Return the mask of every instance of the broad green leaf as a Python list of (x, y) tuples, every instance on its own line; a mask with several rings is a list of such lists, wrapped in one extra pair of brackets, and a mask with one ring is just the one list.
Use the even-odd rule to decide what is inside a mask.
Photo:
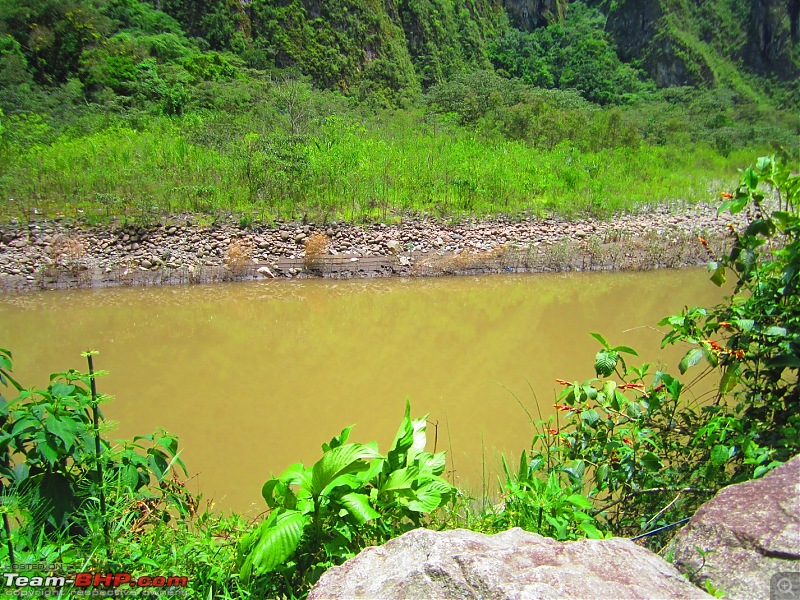
[(440, 506), (442, 499), (440, 495), (436, 494), (428, 493), (417, 491), (415, 499), (410, 501), (408, 504), (408, 508), (412, 511), (425, 514), (432, 512)]
[(767, 367), (790, 367), (795, 368), (800, 367), (800, 357), (793, 355), (784, 353), (775, 356), (767, 362)]
[(57, 383), (52, 385), (50, 389), (53, 396), (56, 397), (61, 398), (70, 396), (75, 391), (75, 387), (76, 386), (62, 383)]
[(168, 463), (163, 453), (151, 450), (148, 453), (147, 462), (152, 472), (156, 477), (158, 481), (161, 481), (167, 472), (168, 468)]
[(592, 409), (584, 411), (580, 414), (582, 420), (590, 426), (595, 424), (599, 419), (599, 415), (596, 410)]
[(427, 415), (421, 418), (412, 420), (412, 444), (407, 453), (407, 460), (410, 464), (417, 455), (425, 451), (426, 441), (426, 435)]
[(688, 369), (693, 366), (697, 364), (702, 358), (704, 354), (702, 348), (694, 348), (689, 350), (686, 354), (681, 360), (679, 364), (679, 370), (681, 374), (685, 374)]
[(773, 337), (776, 336), (787, 336), (787, 331), (784, 327), (776, 326), (772, 326), (767, 329), (764, 333), (765, 335)]
[(573, 494), (566, 498), (566, 500), (575, 506), (581, 508), (589, 510), (593, 509), (593, 505), (588, 499), (581, 495), (577, 494)]
[(383, 457), (372, 449), (361, 444), (351, 443), (333, 449), (325, 453), (321, 459), (312, 466), (311, 493), (316, 497), (337, 477), (343, 474), (366, 470), (370, 467), (366, 460)]
[(367, 482), (373, 482), (379, 474), (383, 472), (383, 470), (387, 463), (387, 459), (376, 459), (370, 461), (370, 465), (368, 469), (358, 474), (362, 481)]
[(589, 334), (600, 343), (605, 349), (609, 349), (610, 348), (609, 344), (605, 338), (600, 334), (595, 332), (593, 332)]
[(603, 483), (606, 479), (608, 475), (609, 467), (607, 463), (604, 463), (597, 467), (595, 474), (595, 478), (598, 483)]
[(173, 456), (177, 454), (178, 448), (178, 441), (175, 437), (169, 436), (163, 436), (158, 438), (157, 443), (166, 449)]
[(661, 464), (659, 458), (652, 452), (646, 452), (641, 456), (641, 461), (645, 468), (653, 472), (660, 470)]
[(566, 539), (567, 535), (567, 522), (563, 520), (556, 518), (550, 515), (544, 515), (546, 521), (555, 529), (556, 533), (556, 539), (561, 540)]
[(416, 459), (421, 474), (441, 475), (444, 471), (446, 467), (446, 459), (444, 451), (435, 454), (427, 453), (422, 453), (417, 456)]
[(726, 283), (726, 270), (725, 266), (718, 266), (714, 271), (710, 279), (714, 284), (720, 287)]
[(355, 425), (351, 425), (344, 428), (339, 436), (333, 437), (329, 443), (322, 443), (322, 449), (324, 453), (334, 448), (341, 446), (347, 442), (350, 433), (354, 426)]
[(296, 509), (296, 497), (288, 483), (278, 478), (270, 478), (262, 487), (262, 496), (270, 509), (278, 508), (291, 509)]
[(771, 216), (776, 225), (782, 230), (780, 231), (784, 231), (791, 225), (796, 225), (797, 219), (794, 215), (785, 211), (774, 211)]
[(610, 349), (614, 351), (626, 353), (634, 356), (638, 356), (638, 353), (632, 348), (627, 346), (621, 345), (620, 346), (616, 346)]
[(396, 435), (390, 451), (388, 452), (387, 457), (390, 466), (393, 470), (406, 464), (408, 451), (414, 443), (414, 427), (410, 418), (410, 404), (407, 399), (406, 407), (403, 419)]
[(368, 496), (357, 493), (350, 493), (341, 497), (340, 502), (354, 518), (358, 524), (363, 524), (369, 521), (380, 517), (380, 513), (373, 509), (369, 502)]
[(748, 205), (748, 199), (745, 195), (744, 197), (734, 199), (730, 203), (729, 208), (730, 214), (734, 215), (740, 212)]
[(335, 478), (325, 487), (321, 493), (322, 496), (328, 496), (336, 487), (348, 487), (351, 489), (357, 489), (363, 487), (366, 481), (363, 477), (363, 474), (367, 471), (359, 471), (356, 473), (347, 473), (340, 475)]
[(410, 489), (416, 480), (419, 474), (418, 467), (407, 467), (391, 472), (384, 482), (380, 489), (380, 493), (381, 493), (403, 489)]
[(718, 390), (720, 394), (726, 394), (732, 391), (736, 386), (739, 380), (739, 362), (728, 364), (720, 380)]
[(252, 551), (245, 562), (250, 562), (252, 566), (252, 573), (257, 576), (270, 572), (283, 563), (296, 551), (307, 522), (307, 516), (295, 511), (286, 511), (281, 513), (273, 520), (267, 521), (259, 528), (258, 539)]
[(742, 178), (742, 182), (752, 191), (756, 190), (758, 186), (759, 180), (758, 176), (755, 171), (752, 167), (748, 167), (745, 171)]
[(134, 465), (128, 464), (123, 467), (120, 472), (120, 481), (122, 485), (133, 491), (137, 490), (140, 482), (139, 471)]
[(70, 451), (74, 444), (78, 427), (74, 420), (67, 416), (61, 418), (50, 415), (45, 420), (45, 425), (47, 430), (62, 440), (66, 451)]
[(593, 517), (586, 513), (582, 511), (578, 510), (573, 510), (572, 517), (574, 520), (582, 522), (593, 521)]
[(294, 463), (287, 468), (278, 478), (281, 481), (290, 485), (298, 485), (303, 487), (310, 488), (311, 484), (311, 472), (301, 463)]
[(597, 376), (608, 377), (613, 373), (619, 359), (619, 356), (617, 352), (606, 350), (602, 350), (596, 354), (594, 369), (595, 368)]
[(454, 488), (442, 481), (431, 481), (415, 491), (415, 499), (408, 503), (409, 509), (416, 512), (423, 513), (429, 513), (435, 510), (444, 503), (447, 497), (453, 492)]
[(563, 472), (567, 474), (575, 483), (581, 482), (585, 471), (585, 462), (581, 460), (576, 460), (571, 466), (563, 468)]
[(582, 530), (586, 534), (589, 539), (603, 539), (604, 537), (594, 524), (587, 522), (583, 522), (578, 524), (578, 528)]
[(745, 235), (750, 236), (762, 235), (767, 237), (773, 234), (775, 227), (771, 220), (767, 219), (755, 219), (746, 229)]
[(729, 456), (729, 450), (725, 445), (718, 444), (713, 447), (711, 454), (711, 461), (714, 466), (721, 466), (728, 460)]
[(47, 462), (52, 465), (58, 460), (59, 454), (57, 449), (52, 446), (50, 440), (48, 440), (44, 443), (38, 445), (39, 452), (45, 460)]

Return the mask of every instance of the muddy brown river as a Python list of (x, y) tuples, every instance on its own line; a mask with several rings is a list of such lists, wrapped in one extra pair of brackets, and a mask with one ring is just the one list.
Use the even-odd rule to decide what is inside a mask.
[[(448, 451), (448, 477), (477, 496), (484, 483), (495, 492), (500, 453), (516, 456), (529, 445), (533, 430), (520, 402), (535, 416), (549, 415), (560, 388), (554, 378), (583, 379), (593, 376), (593, 358), (599, 346), (588, 334), (599, 330), (612, 343), (637, 347), (648, 362), (664, 363), (675, 374), (682, 349), (658, 350), (662, 334), (655, 326), (660, 318), (690, 304), (711, 305), (723, 296), (702, 269), (637, 273), (600, 273), (347, 281), (305, 280), (131, 289), (76, 290), (0, 296), (0, 346), (14, 351), (16, 377), (26, 386), (45, 386), (49, 372), (86, 367), (79, 353), (90, 348), (100, 350), (95, 366), (111, 373), (98, 381), (99, 390), (115, 397), (104, 409), (107, 418), (118, 423), (108, 438), (126, 438), (162, 427), (179, 436), (183, 457), (193, 476), (189, 487), (222, 508), (257, 514), (264, 506), (259, 490), (265, 479), (294, 462), (312, 463), (320, 457), (320, 445), (351, 423), (355, 441), (375, 440), (387, 451), (409, 398), (414, 417), (428, 412), (431, 423), (438, 423), (437, 450)], [(429, 448), (434, 449), (434, 425), (429, 426)]]

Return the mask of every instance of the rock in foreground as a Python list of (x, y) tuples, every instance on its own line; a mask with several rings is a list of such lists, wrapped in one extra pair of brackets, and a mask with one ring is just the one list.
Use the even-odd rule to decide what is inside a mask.
[(517, 528), (491, 536), (464, 530), (437, 532), (421, 529), (409, 532), (380, 547), (369, 547), (351, 560), (326, 572), (310, 593), (309, 600), (344, 598), (417, 599), (561, 599), (605, 599), (710, 598), (707, 594), (695, 587), (658, 556), (626, 539), (588, 540), (560, 542)]
[(770, 598), (770, 579), (777, 573), (800, 572), (800, 455), (760, 479), (724, 488), (711, 500), (701, 507), (686, 527), (673, 540), (674, 563), (681, 571), (691, 575), (701, 586), (708, 580), (731, 599)]

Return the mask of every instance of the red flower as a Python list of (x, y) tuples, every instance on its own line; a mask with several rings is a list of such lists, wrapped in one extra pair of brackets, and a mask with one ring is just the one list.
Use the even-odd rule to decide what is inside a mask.
[(645, 385), (641, 383), (630, 383), (619, 386), (619, 389), (634, 389), (644, 391), (645, 389)]
[(553, 407), (561, 411), (571, 411), (573, 407), (568, 406), (568, 405), (554, 404)]
[(623, 437), (622, 440), (624, 443), (632, 447), (633, 443), (631, 439), (627, 437)]
[(733, 195), (727, 192), (722, 192), (721, 195), (723, 198), (728, 199), (732, 199), (733, 197)]
[(554, 436), (559, 434), (557, 433), (559, 433), (557, 429), (553, 429), (551, 428), (547, 430), (549, 434), (554, 435)]

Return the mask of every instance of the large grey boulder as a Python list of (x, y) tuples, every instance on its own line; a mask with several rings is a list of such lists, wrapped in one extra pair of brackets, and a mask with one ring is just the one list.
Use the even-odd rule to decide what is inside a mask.
[(702, 586), (707, 580), (725, 593), (728, 600), (770, 598), (770, 579), (778, 573), (800, 572), (800, 455), (760, 479), (724, 488), (711, 500), (702, 506), (685, 527), (676, 536), (672, 543), (673, 563)]
[(711, 598), (706, 593), (692, 585), (673, 567), (656, 555), (626, 539), (587, 540), (560, 542), (515, 528), (495, 535), (487, 535), (464, 530), (438, 532), (422, 529), (411, 531), (379, 547), (367, 548), (354, 558), (324, 573), (309, 595), (309, 600), (365, 598), (386, 600), (401, 599), (608, 599)]

